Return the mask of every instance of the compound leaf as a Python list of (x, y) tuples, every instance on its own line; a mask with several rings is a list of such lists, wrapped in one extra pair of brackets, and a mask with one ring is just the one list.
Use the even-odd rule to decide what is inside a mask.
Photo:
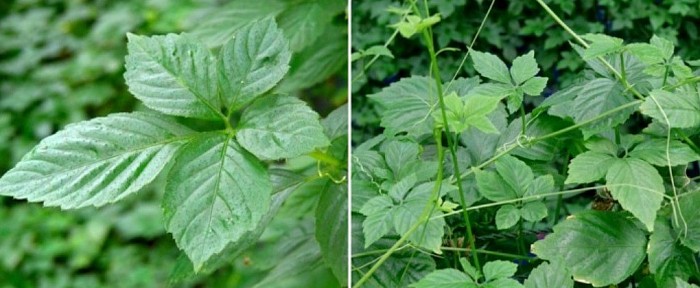
[(598, 57), (603, 56), (617, 52), (621, 50), (623, 46), (623, 40), (619, 38), (613, 37), (608, 36), (603, 34), (586, 34), (581, 37), (591, 42), (590, 46), (585, 50), (584, 55), (584, 60), (589, 60)]
[(516, 85), (520, 85), (529, 79), (537, 75), (540, 70), (534, 57), (534, 51), (531, 51), (526, 54), (517, 57), (513, 60), (512, 65), (510, 69), (510, 73)]
[[(601, 114), (633, 101), (624, 91), (623, 87), (617, 81), (605, 78), (599, 78), (589, 81), (585, 85), (574, 101), (573, 117), (576, 123), (585, 122), (597, 117)], [(632, 106), (597, 122), (586, 126), (582, 129), (586, 138), (598, 132), (604, 131), (623, 123), (635, 110)]]
[(655, 221), (657, 212), (661, 205), (665, 191), (662, 178), (654, 167), (647, 163), (641, 160), (633, 158), (618, 159), (611, 165), (606, 175), (606, 183), (612, 195), (621, 205), (625, 210), (629, 211), (643, 223), (649, 231), (653, 231)]
[(183, 147), (169, 175), (163, 202), (166, 230), (173, 234), (177, 246), (185, 252), (193, 263), (195, 272), (199, 270), (208, 259), (225, 248), (228, 243), (234, 242), (252, 232), (270, 207), (271, 181), (267, 171), (257, 159), (242, 148), (228, 135), (211, 133), (197, 138)]
[(316, 239), (320, 247), (324, 261), (327, 263), (331, 270), (341, 283), (347, 283), (347, 248), (348, 226), (348, 200), (347, 185), (336, 185), (330, 180), (326, 180), (321, 193), (317, 206), (315, 216), (316, 226), (315, 233)]
[(674, 223), (677, 230), (680, 231), (681, 238), (681, 243), (695, 252), (700, 252), (700, 209), (696, 208), (700, 206), (700, 193), (694, 192), (679, 198), (679, 223)]
[(486, 281), (492, 281), (501, 278), (507, 278), (511, 277), (516, 273), (517, 269), (517, 265), (514, 263), (501, 260), (497, 260), (495, 261), (491, 261), (485, 264), (483, 268), (483, 273)]
[(148, 107), (161, 112), (172, 115), (208, 119), (219, 119), (221, 103), (216, 79), (216, 61), (206, 48), (185, 36), (170, 34), (162, 36), (140, 36), (132, 34), (127, 34), (128, 42), (128, 54), (126, 58), (126, 71), (124, 76), (130, 92)]
[(677, 233), (672, 228), (668, 220), (657, 219), (655, 223), (655, 231), (651, 234), (647, 251), (650, 271), (654, 274), (658, 287), (674, 287), (672, 284), (675, 277), (687, 280), (690, 276), (694, 274), (694, 263), (693, 251), (688, 248), (681, 245), (677, 238)]
[(572, 274), (575, 280), (586, 283), (590, 283), (595, 287), (600, 287), (620, 283), (635, 272), (646, 256), (645, 250), (647, 242), (644, 232), (640, 229), (622, 213), (594, 211), (587, 211), (572, 216), (554, 227), (554, 232), (544, 239), (533, 244), (532, 251), (540, 258), (564, 265)]
[(294, 97), (272, 95), (257, 100), (242, 113), (239, 130), (236, 134), (236, 138), (241, 145), (259, 158), (272, 160), (276, 159), (296, 157), (310, 152), (317, 148), (329, 145), (329, 141), (323, 132), (323, 128), (320, 123), (318, 114), (309, 107), (305, 102)]
[(222, 88), (223, 104), (231, 110), (236, 110), (267, 91), (277, 84), (288, 71), (291, 54), (289, 50), (287, 41), (271, 17), (252, 23), (238, 31), (221, 49), (218, 60), (219, 64), (218, 82)]
[(136, 113), (119, 113), (69, 125), (63, 130), (42, 140), (36, 147), (23, 157), (19, 163), (0, 178), (0, 195), (10, 196), (32, 202), (42, 202), (46, 206), (59, 206), (64, 209), (78, 208), (88, 206), (100, 206), (117, 201), (139, 190), (154, 180), (172, 158), (179, 147), (193, 132), (187, 128), (175, 123), (174, 119), (159, 114), (135, 112)]
[(386, 128), (384, 134), (392, 136), (402, 132), (406, 132), (410, 135), (415, 136), (431, 133), (433, 128), (433, 119), (430, 112), (437, 108), (437, 90), (434, 82), (431, 78), (419, 76), (414, 76), (409, 78), (404, 78), (379, 92), (368, 96), (371, 99), (376, 102), (385, 109), (382, 114), (381, 126)]

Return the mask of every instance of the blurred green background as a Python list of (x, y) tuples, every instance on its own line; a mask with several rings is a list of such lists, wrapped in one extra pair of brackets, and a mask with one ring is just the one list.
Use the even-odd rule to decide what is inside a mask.
[[(96, 0), (0, 0), (0, 176), (10, 168), (41, 139), (58, 131), (67, 124), (111, 113), (144, 109), (127, 90), (123, 77), (126, 48), (126, 32), (150, 35), (189, 31), (229, 1), (201, 0), (136, 0), (118, 1)], [(162, 224), (159, 192), (164, 184), (162, 179), (150, 187), (116, 204), (99, 208), (65, 211), (0, 196), (0, 287), (167, 287), (180, 254), (170, 236), (166, 234)], [(277, 223), (270, 227), (255, 250), (209, 276), (200, 276), (172, 285), (178, 287), (230, 287), (249, 286), (263, 278), (293, 246), (264, 245), (282, 240), (294, 242), (294, 235), (285, 235), (290, 229), (299, 233), (298, 222)], [(346, 46), (344, 41), (336, 47), (343, 53), (325, 71), (334, 75), (309, 87), (290, 87), (288, 90), (298, 92), (323, 116), (347, 101), (346, 73), (344, 68)], [(335, 281), (328, 271), (316, 269), (305, 275), (305, 280), (291, 279), (277, 283), (283, 287), (311, 287), (310, 280), (319, 285)], [(345, 15), (337, 17), (338, 27), (344, 29)]]

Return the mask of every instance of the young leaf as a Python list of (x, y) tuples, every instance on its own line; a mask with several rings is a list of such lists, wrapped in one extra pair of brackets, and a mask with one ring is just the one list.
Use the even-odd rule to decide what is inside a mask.
[(236, 138), (243, 147), (261, 159), (270, 159), (270, 160), (296, 157), (310, 152), (317, 148), (328, 146), (329, 141), (323, 132), (323, 128), (318, 120), (319, 116), (304, 102), (294, 97), (272, 95), (257, 100), (244, 111), (241, 118)]
[(594, 182), (599, 180), (604, 177), (617, 158), (608, 154), (592, 151), (588, 151), (578, 155), (572, 159), (568, 167), (568, 176), (564, 184), (581, 184)]
[(126, 58), (126, 71), (124, 76), (130, 92), (148, 107), (163, 113), (173, 115), (214, 120), (222, 118), (220, 108), (222, 104), (216, 80), (217, 69), (216, 62), (208, 50), (203, 46), (185, 36), (170, 34), (163, 36), (140, 36), (132, 34), (127, 34), (128, 42), (128, 54)]
[(586, 283), (590, 283), (596, 287), (600, 287), (620, 283), (635, 272), (646, 256), (645, 250), (647, 242), (645, 234), (631, 221), (626, 218), (624, 214), (613, 212), (587, 211), (572, 216), (554, 227), (554, 232), (532, 246), (532, 252), (542, 259), (563, 265), (571, 272), (575, 280)]
[(521, 217), (521, 211), (513, 205), (505, 205), (500, 207), (497, 212), (495, 217), (496, 225), (499, 230), (504, 230), (514, 226), (516, 224), (517, 224)]
[(569, 288), (574, 288), (574, 282), (569, 273), (562, 265), (552, 264), (545, 262), (534, 268), (524, 283), (525, 288), (541, 288), (546, 287)]
[(100, 206), (117, 201), (139, 190), (154, 180), (172, 158), (181, 144), (187, 140), (194, 132), (178, 124), (171, 118), (159, 114), (135, 112), (136, 113), (119, 113), (69, 125), (63, 130), (44, 139), (13, 168), (0, 178), (0, 195), (9, 196), (34, 202), (42, 202), (46, 206), (59, 206), (64, 209), (78, 208), (88, 206)]
[(512, 85), (512, 82), (509, 70), (503, 61), (493, 54), (472, 50), (470, 53), (472, 59), (474, 63), (474, 69), (476, 69), (478, 73), (484, 77), (503, 83), (510, 84)]
[(445, 288), (475, 288), (479, 287), (474, 281), (461, 271), (451, 268), (434, 271), (427, 275), (418, 282), (410, 285), (409, 287), (418, 288), (432, 288), (436, 287)]
[(214, 133), (200, 136), (183, 147), (170, 171), (163, 201), (166, 229), (172, 234), (179, 248), (185, 252), (193, 263), (195, 271), (199, 270), (208, 259), (225, 248), (227, 244), (236, 241), (253, 230), (269, 208), (272, 187), (268, 172), (256, 158), (242, 149), (229, 135)]
[(252, 23), (238, 31), (221, 49), (218, 59), (219, 67), (218, 82), (221, 87), (222, 103), (230, 110), (235, 110), (245, 105), (257, 97), (269, 90), (279, 82), (288, 71), (291, 54), (289, 50), (287, 41), (271, 17)]
[[(650, 139), (652, 140), (645, 141), (636, 146), (629, 154), (630, 157), (634, 157), (645, 161), (653, 165), (660, 166), (668, 166), (666, 151), (666, 139)], [(700, 160), (700, 156), (684, 143), (676, 140), (670, 140), (669, 153), (671, 166), (681, 165)]]
[(537, 75), (540, 70), (534, 57), (534, 51), (531, 51), (526, 54), (520, 56), (515, 58), (512, 63), (512, 67), (510, 69), (510, 73), (516, 85), (520, 85), (529, 79)]
[(585, 50), (584, 55), (584, 59), (587, 60), (606, 55), (618, 52), (623, 48), (623, 40), (618, 38), (613, 37), (602, 34), (586, 34), (581, 37), (591, 42), (590, 46)]
[(647, 163), (641, 160), (633, 158), (618, 159), (611, 165), (606, 175), (606, 183), (612, 195), (621, 205), (625, 210), (629, 211), (643, 223), (651, 233), (653, 230), (654, 222), (657, 210), (661, 207), (665, 190), (663, 184), (663, 180), (656, 169)]
[[(700, 99), (694, 94), (683, 92), (672, 93), (664, 90), (655, 90), (650, 92), (650, 96), (646, 98), (640, 107), (642, 113), (659, 121), (665, 125), (667, 116), (669, 124), (673, 128), (690, 128), (700, 126)], [(662, 111), (666, 114), (665, 118)], [(656, 103), (660, 105), (658, 107)]]
[(487, 115), (493, 112), (498, 106), (500, 102), (500, 98), (483, 96), (473, 96), (467, 98), (464, 105), (463, 114), (465, 117), (463, 121), (467, 127), (471, 126), (475, 127), (485, 133), (497, 134), (500, 133), (491, 121), (487, 117)]
[(517, 269), (517, 265), (514, 263), (501, 260), (497, 260), (495, 261), (491, 261), (485, 264), (483, 268), (483, 273), (486, 281), (489, 282), (501, 278), (507, 278), (511, 277), (516, 273)]

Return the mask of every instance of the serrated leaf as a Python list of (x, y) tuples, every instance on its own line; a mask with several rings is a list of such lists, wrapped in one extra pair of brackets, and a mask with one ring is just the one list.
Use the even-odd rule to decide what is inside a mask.
[[(394, 228), (399, 234), (404, 235), (415, 223), (419, 221), (426, 204), (430, 202), (430, 198), (436, 182), (428, 182), (419, 185), (412, 189), (407, 196), (399, 205), (394, 207)], [(422, 225), (409, 236), (409, 241), (419, 246), (440, 254), (440, 249), (444, 232), (445, 221), (444, 218), (435, 218)], [(440, 195), (443, 195), (451, 191), (456, 189), (456, 187), (443, 183), (440, 190)], [(441, 211), (435, 208), (431, 217), (442, 215)]]
[(337, 185), (327, 179), (318, 202), (315, 215), (316, 226), (315, 233), (315, 237), (320, 247), (324, 261), (329, 267), (340, 283), (347, 283), (348, 256), (347, 252), (348, 234), (348, 200), (347, 185)]
[[(650, 92), (650, 96), (646, 98), (640, 107), (642, 113), (655, 119), (666, 125), (666, 116), (668, 119), (668, 123), (673, 128), (690, 128), (700, 126), (700, 99), (695, 95), (689, 93), (681, 92), (674, 93), (662, 90), (655, 90)], [(662, 111), (666, 114), (665, 118)]]
[(523, 196), (533, 181), (534, 176), (531, 169), (523, 162), (512, 156), (507, 155), (498, 159), (495, 163), (497, 173), (489, 171), (476, 171), (475, 174), (479, 191), (483, 196), (490, 200), (495, 202), (516, 199)]
[(568, 272), (563, 266), (544, 262), (536, 268), (532, 270), (529, 276), (524, 283), (524, 288), (540, 288), (547, 287), (570, 288), (574, 288), (574, 282)]
[(572, 159), (568, 167), (568, 175), (565, 184), (581, 184), (595, 182), (604, 177), (610, 168), (617, 159), (611, 155), (592, 151), (588, 151), (578, 155)]
[(194, 265), (194, 270), (198, 271), (208, 259), (225, 248), (227, 244), (238, 240), (255, 229), (257, 224), (269, 209), (270, 197), (272, 187), (268, 172), (256, 158), (244, 150), (228, 135), (217, 133), (211, 133), (196, 138), (183, 147), (170, 171), (163, 201), (163, 206), (166, 228), (173, 236), (178, 247), (186, 253)]
[(635, 272), (646, 256), (645, 250), (647, 242), (645, 234), (631, 221), (627, 219), (624, 214), (613, 212), (587, 211), (572, 216), (554, 227), (554, 233), (548, 235), (544, 240), (538, 241), (532, 246), (532, 252), (542, 259), (548, 260), (565, 266), (572, 274), (575, 280), (586, 283), (590, 283), (595, 287), (600, 287), (620, 283)]
[(437, 108), (437, 90), (434, 82), (431, 78), (419, 76), (413, 76), (409, 78), (404, 78), (379, 92), (368, 96), (372, 100), (378, 103), (384, 110), (381, 120), (381, 126), (385, 128), (384, 134), (392, 136), (402, 132), (406, 132), (412, 136), (418, 136), (424, 134), (432, 133), (434, 122), (431, 116), (432, 111)]
[(148, 107), (163, 113), (172, 115), (208, 119), (221, 119), (220, 108), (222, 104), (216, 80), (217, 69), (216, 62), (208, 50), (203, 46), (185, 36), (170, 34), (163, 36), (153, 36), (149, 37), (127, 34), (128, 41), (127, 45), (128, 51), (126, 58), (126, 70), (124, 77), (131, 93)]
[(513, 276), (517, 270), (517, 265), (514, 263), (501, 260), (497, 260), (495, 261), (491, 261), (485, 264), (483, 268), (483, 273), (486, 281), (492, 281), (501, 278), (508, 278)]
[(390, 50), (385, 46), (383, 45), (375, 45), (366, 49), (363, 53), (364, 55), (369, 56), (374, 56), (378, 55), (381, 56), (385, 56), (393, 59), (394, 57)]
[(271, 17), (252, 23), (242, 28), (221, 48), (218, 59), (219, 67), (218, 82), (221, 87), (222, 101), (229, 110), (236, 110), (272, 88), (279, 82), (288, 71), (291, 54), (289, 50), (287, 41)]
[[(668, 166), (666, 151), (666, 140), (662, 139), (652, 139), (643, 142), (636, 146), (629, 154), (630, 157), (634, 157), (645, 161), (653, 165), (662, 166)], [(671, 166), (681, 165), (700, 160), (700, 155), (696, 154), (688, 145), (676, 140), (671, 140), (668, 153)]]
[(522, 288), (523, 286), (517, 280), (506, 278), (500, 278), (491, 282), (484, 284), (483, 288)]
[(458, 270), (450, 268), (446, 269), (437, 270), (427, 275), (418, 282), (410, 285), (409, 287), (418, 288), (432, 288), (436, 287), (445, 288), (474, 288), (478, 287), (474, 281), (465, 274)]
[(522, 88), (524, 93), (531, 96), (538, 96), (543, 92), (546, 87), (547, 82), (549, 78), (543, 77), (533, 77), (525, 82), (521, 87)]
[(348, 135), (348, 112), (349, 108), (347, 103), (340, 106), (327, 115), (324, 119), (321, 120), (321, 124), (324, 128), (324, 132), (328, 137), (330, 139), (335, 139), (343, 136)]
[(183, 126), (178, 124), (171, 118), (159, 114), (135, 112), (136, 113), (119, 113), (69, 125), (63, 130), (42, 140), (36, 147), (23, 157), (19, 163), (0, 178), (0, 195), (9, 196), (34, 202), (42, 202), (46, 206), (59, 206), (64, 209), (70, 209), (88, 206), (99, 206), (118, 201), (129, 195), (138, 191), (155, 179), (166, 166), (179, 148), (194, 132)]
[(584, 53), (584, 59), (587, 60), (603, 56), (610, 54), (615, 53), (621, 50), (623, 46), (623, 41), (622, 39), (609, 36), (602, 34), (586, 34), (581, 37), (591, 42), (591, 43)]
[(499, 230), (504, 230), (514, 226), (516, 224), (517, 224), (521, 217), (521, 214), (519, 209), (512, 205), (505, 205), (500, 207), (497, 212), (495, 218), (496, 225)]
[[(520, 211), (521, 217), (526, 220), (532, 222), (537, 222), (547, 217), (548, 211), (546, 206), (543, 202), (535, 201), (533, 202), (529, 202), (524, 204)], [(546, 176), (550, 176), (551, 180), (551, 174)]]
[(464, 104), (463, 113), (465, 115), (464, 122), (467, 126), (472, 126), (486, 133), (498, 134), (500, 132), (486, 116), (491, 113), (497, 108), (501, 98), (482, 96), (471, 96), (473, 97), (468, 97)]
[(699, 286), (692, 284), (690, 284), (686, 281), (680, 278), (675, 278), (675, 288), (698, 288)]
[(643, 223), (647, 227), (648, 231), (653, 232), (654, 223), (657, 211), (661, 206), (665, 189), (663, 184), (663, 180), (656, 169), (649, 164), (641, 160), (633, 158), (617, 159), (610, 167), (606, 175), (606, 184), (612, 195), (621, 205), (625, 210), (629, 211)]
[(658, 64), (664, 62), (664, 55), (662, 51), (658, 48), (650, 44), (642, 43), (631, 43), (633, 44), (626, 45), (626, 49), (633, 55), (640, 59), (643, 62), (648, 65)]
[(512, 84), (510, 73), (505, 63), (496, 56), (492, 54), (473, 50), (470, 53), (472, 59), (474, 63), (474, 69), (482, 76), (499, 82), (508, 84)]
[(510, 73), (516, 85), (520, 85), (529, 79), (537, 75), (540, 70), (534, 57), (534, 51), (532, 50), (526, 54), (517, 57), (513, 60), (512, 65), (510, 69)]
[(650, 41), (651, 45), (652, 45), (657, 48), (661, 51), (664, 58), (665, 59), (669, 59), (673, 56), (674, 50), (674, 44), (670, 41), (660, 37), (653, 35)]
[[(573, 116), (576, 123), (585, 122), (597, 117), (601, 114), (623, 105), (627, 104), (633, 101), (624, 91), (623, 87), (617, 81), (604, 78), (599, 78), (590, 81), (585, 85), (580, 93), (576, 98), (574, 103)], [(626, 121), (635, 110), (633, 106), (582, 128), (585, 138), (597, 133), (617, 126)]]
[(673, 223), (677, 231), (679, 231), (681, 243), (695, 252), (700, 252), (700, 209), (696, 208), (700, 206), (700, 193), (694, 192), (693, 193), (685, 194), (679, 198), (679, 212), (678, 221)]
[(673, 287), (673, 279), (677, 277), (686, 280), (695, 273), (692, 267), (694, 267), (693, 251), (688, 248), (681, 245), (677, 239), (677, 233), (672, 229), (670, 223), (666, 220), (658, 219), (655, 223), (655, 231), (651, 234), (647, 251), (650, 271), (654, 274), (656, 282), (659, 287)]
[(318, 114), (314, 111), (304, 102), (294, 97), (272, 95), (257, 100), (244, 111), (235, 137), (241, 145), (260, 159), (279, 159), (296, 157), (310, 152), (317, 148), (328, 146), (329, 141), (323, 132), (323, 128), (320, 124)]

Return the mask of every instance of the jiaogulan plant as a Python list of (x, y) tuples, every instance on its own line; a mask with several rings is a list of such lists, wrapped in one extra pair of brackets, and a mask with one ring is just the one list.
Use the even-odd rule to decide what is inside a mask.
[[(467, 78), (458, 77), (461, 69), (445, 78), (438, 59), (458, 49), (453, 47), (436, 47), (435, 33), (442, 20), (440, 13), (431, 14), (427, 1), (407, 0), (402, 7), (393, 7), (385, 12), (400, 16), (399, 21), (390, 26), (403, 38), (419, 38), (427, 50), (429, 75), (408, 76), (366, 97), (379, 108), (383, 133), (352, 148), (352, 287), (528, 287), (675, 287), (698, 287), (700, 240), (700, 195), (696, 178), (688, 177), (689, 167), (700, 159), (698, 144), (700, 129), (700, 72), (692, 67), (700, 63), (676, 56), (673, 42), (654, 35), (648, 43), (624, 43), (622, 39), (602, 34), (577, 34), (542, 0), (533, 1), (571, 38), (570, 47), (590, 68), (568, 86), (541, 100), (549, 79), (542, 76), (533, 51), (525, 51), (507, 64), (495, 55), (473, 49), (481, 29), (475, 32), (460, 64), (471, 65), (478, 75)], [(357, 51), (353, 59), (393, 57), (388, 45)], [(525, 98), (535, 98), (535, 105), (524, 105)], [(481, 24), (487, 21), (490, 8)]]
[[(293, 95), (323, 80), (343, 67), (345, 56), (343, 32), (329, 23), (345, 4), (297, 1), (300, 6), (286, 9), (285, 3), (270, 1), (270, 5), (247, 10), (238, 8), (252, 5), (251, 1), (238, 1), (230, 5), (248, 18), (235, 17), (236, 24), (215, 32), (196, 29), (191, 33), (145, 36), (128, 34), (128, 52), (124, 77), (131, 93), (147, 107), (146, 111), (113, 114), (69, 125), (59, 132), (44, 139), (0, 178), (0, 195), (67, 209), (101, 206), (119, 201), (148, 187), (158, 178), (165, 178), (162, 212), (165, 227), (188, 260), (177, 262), (172, 281), (176, 282), (199, 273), (210, 273), (233, 260), (261, 239), (279, 239), (287, 242), (272, 249), (289, 255), (279, 255), (280, 261), (261, 261), (269, 275), (256, 285), (264, 287), (297, 273), (316, 270), (315, 277), (325, 277), (322, 285), (344, 286), (347, 281), (347, 194), (345, 177), (347, 146), (347, 105), (340, 106), (323, 119), (302, 100)], [(275, 216), (284, 209), (290, 218), (265, 231)], [(305, 48), (312, 48), (332, 62), (309, 63), (313, 58)], [(341, 41), (322, 41), (333, 31)], [(206, 38), (223, 35), (216, 44)], [(318, 79), (309, 79), (307, 70), (313, 71)], [(326, 55), (340, 50), (340, 57)], [(319, 48), (319, 43), (326, 44), (331, 50)], [(307, 219), (308, 210), (316, 217)], [(284, 233), (286, 238), (269, 234)], [(313, 64), (318, 67), (311, 69), (303, 68)], [(214, 29), (204, 21), (203, 27)]]

